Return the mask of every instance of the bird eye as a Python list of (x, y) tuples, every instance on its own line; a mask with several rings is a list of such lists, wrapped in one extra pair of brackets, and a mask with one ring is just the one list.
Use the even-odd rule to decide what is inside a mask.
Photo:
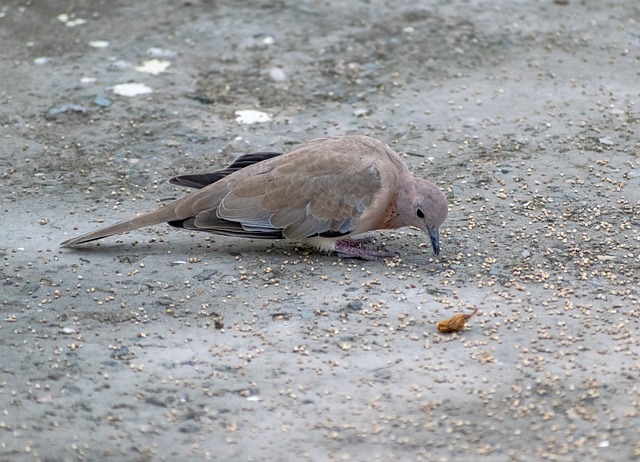
[(422, 210), (421, 209), (417, 209), (416, 213), (419, 218), (423, 219), (425, 216)]

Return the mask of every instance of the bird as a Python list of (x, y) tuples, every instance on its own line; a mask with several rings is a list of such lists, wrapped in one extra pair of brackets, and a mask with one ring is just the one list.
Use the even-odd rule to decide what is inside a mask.
[(414, 226), (428, 235), (435, 255), (440, 254), (440, 229), (449, 211), (445, 193), (431, 181), (414, 176), (400, 156), (385, 143), (365, 135), (345, 135), (314, 139), (300, 144), (288, 152), (258, 152), (241, 155), (226, 168), (207, 173), (179, 175), (168, 180), (172, 184), (197, 190), (163, 207), (65, 241), (60, 244), (64, 249), (114, 235), (165, 222), (174, 227), (222, 235), (258, 239), (280, 239), (305, 242), (323, 251), (366, 260), (377, 260), (397, 255), (371, 246), (373, 238), (359, 235), (370, 231)]

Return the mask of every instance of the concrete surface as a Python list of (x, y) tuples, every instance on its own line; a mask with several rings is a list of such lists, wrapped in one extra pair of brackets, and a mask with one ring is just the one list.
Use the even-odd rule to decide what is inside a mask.
[[(0, 81), (2, 240), (2, 294), (0, 298), (0, 461), (336, 460), (620, 461), (640, 459), (640, 312), (639, 299), (640, 131), (640, 5), (637, 1), (469, 0), (409, 1), (190, 1), (82, 2), (8, 0), (0, 6)], [(375, 236), (402, 258), (384, 262), (344, 260), (297, 245), (236, 240), (155, 227), (74, 250), (59, 251), (60, 241), (185, 194), (163, 181), (172, 175), (221, 167), (245, 151), (286, 149), (309, 138), (346, 133), (365, 133), (392, 144), (417, 174), (434, 180), (447, 192), (452, 210), (443, 230), (441, 257), (433, 258), (426, 237), (410, 229)], [(437, 321), (479, 308), (463, 333), (438, 334)], [(265, 111), (271, 121), (252, 124), (237, 122), (235, 110)], [(129, 97), (114, 93), (115, 85), (141, 83), (153, 92)]]

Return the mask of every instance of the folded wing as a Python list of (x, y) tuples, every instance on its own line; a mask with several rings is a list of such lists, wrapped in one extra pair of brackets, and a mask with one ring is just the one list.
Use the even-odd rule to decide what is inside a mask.
[[(348, 235), (358, 228), (358, 222), (371, 207), (384, 208), (386, 204), (380, 194), (386, 180), (381, 173), (381, 158), (365, 150), (361, 153), (338, 150), (328, 150), (322, 145), (311, 145), (310, 152), (303, 154), (295, 152), (246, 167), (235, 175), (222, 181), (226, 187), (223, 197), (200, 197), (191, 205), (196, 205), (193, 215), (187, 219), (169, 223), (175, 226), (221, 234), (258, 238), (282, 238), (297, 240), (316, 236), (333, 237)], [(198, 207), (208, 203), (212, 205), (208, 208)], [(218, 188), (212, 188), (213, 194)]]

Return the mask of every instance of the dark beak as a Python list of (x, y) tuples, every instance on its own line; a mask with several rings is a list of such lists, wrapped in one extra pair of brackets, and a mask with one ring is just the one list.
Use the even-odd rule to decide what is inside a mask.
[(439, 229), (437, 228), (428, 228), (428, 232), (432, 245), (433, 250), (435, 255), (439, 255), (440, 251), (440, 244), (439, 242), (440, 238)]

